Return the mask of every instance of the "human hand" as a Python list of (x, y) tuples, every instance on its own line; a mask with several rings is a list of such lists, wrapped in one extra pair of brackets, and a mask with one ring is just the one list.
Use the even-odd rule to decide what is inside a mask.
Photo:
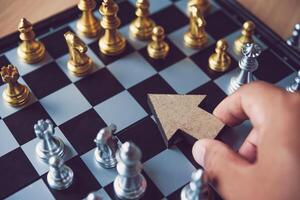
[(196, 142), (193, 148), (193, 154), (195, 159), (200, 165), (204, 167), (210, 182), (219, 194), (226, 200), (270, 199), (275, 200), (277, 199), (300, 200), (300, 189), (299, 191), (300, 180), (300, 93), (290, 93), (263, 82), (255, 82), (244, 86), (236, 92), (222, 101), (214, 111), (214, 115), (229, 126), (234, 126), (239, 124), (248, 119), (252, 122), (253, 128), (240, 148), (238, 152), (236, 152), (220, 141), (208, 139), (203, 139)]

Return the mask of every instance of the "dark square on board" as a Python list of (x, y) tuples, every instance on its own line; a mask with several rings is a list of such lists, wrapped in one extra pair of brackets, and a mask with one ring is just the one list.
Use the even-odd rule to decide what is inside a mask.
[(147, 47), (145, 47), (139, 50), (139, 52), (154, 68), (158, 71), (160, 71), (164, 69), (181, 60), (186, 57), (180, 50), (180, 49), (173, 44), (168, 38), (165, 38), (165, 40), (169, 45), (170, 49), (168, 55), (163, 59), (154, 59), (149, 56), (147, 51)]
[(125, 89), (123, 87), (117, 80), (106, 67), (86, 77), (75, 83), (76, 86), (90, 103), (90, 104), (94, 106), (113, 96), (118, 93)]
[(0, 194), (0, 199), (3, 199), (15, 192), (16, 192), (27, 185), (38, 179), (39, 177), (37, 173), (27, 157), (20, 147), (18, 148), (0, 157), (0, 164), (1, 162), (0, 169), (0, 188), (1, 186)]
[(136, 10), (134, 6), (128, 1), (123, 1), (119, 3), (118, 2), (119, 8), (118, 14), (117, 14), (121, 21), (121, 27), (131, 22), (136, 18), (135, 11)]
[(50, 94), (71, 83), (71, 82), (65, 74), (56, 63), (57, 62), (52, 62), (30, 73), (22, 77), (29, 86), (37, 98), (41, 99), (42, 98)]
[(70, 120), (59, 126), (61, 131), (62, 131), (68, 140), (72, 145), (78, 153), (80, 155), (86, 152), (95, 147), (94, 138), (95, 140), (96, 136), (100, 129), (106, 126), (105, 122), (99, 116), (94, 109), (91, 109), (81, 114)]
[(66, 27), (62, 29), (50, 34), (45, 37), (40, 39), (44, 44), (46, 48), (46, 49), (53, 58), (55, 59), (67, 53), (68, 52), (68, 48), (63, 34), (69, 31), (73, 31), (68, 27)]
[(207, 17), (206, 19), (207, 23), (206, 30), (213, 38), (217, 40), (222, 38), (226, 36), (240, 28), (235, 22), (231, 19), (222, 11), (218, 11), (208, 16)]
[(19, 144), (22, 145), (26, 143), (36, 137), (33, 127), (36, 122), (41, 119), (50, 119), (54, 124), (54, 122), (50, 117), (43, 107), (41, 105), (39, 102), (36, 102), (32, 104), (7, 117), (3, 119), (5, 123), (12, 133)]
[(147, 94), (174, 94), (176, 93), (160, 75), (157, 74), (153, 76), (134, 86), (129, 89), (128, 90), (138, 102), (147, 112), (149, 114), (151, 114), (151, 111), (147, 102)]

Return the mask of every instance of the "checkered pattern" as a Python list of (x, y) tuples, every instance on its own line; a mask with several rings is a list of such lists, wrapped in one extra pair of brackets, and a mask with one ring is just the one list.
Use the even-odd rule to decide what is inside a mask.
[[(162, 1), (150, 0), (151, 18), (164, 27), (167, 34), (166, 39), (171, 48), (169, 54), (165, 60), (153, 60), (147, 54), (146, 47), (147, 43), (132, 39), (128, 34), (129, 23), (134, 17), (134, 1), (121, 1), (119, 15), (122, 21), (120, 31), (128, 41), (126, 51), (115, 57), (104, 56), (99, 52), (97, 39), (82, 38), (88, 45), (88, 55), (93, 59), (95, 66), (91, 74), (85, 77), (76, 77), (69, 73), (66, 66), (68, 60), (67, 49), (63, 36), (66, 31), (76, 32), (75, 20), (56, 27), (48, 27), (46, 32), (38, 38), (45, 44), (47, 51), (46, 58), (40, 63), (33, 65), (24, 64), (18, 59), (15, 48), (8, 51), (0, 56), (0, 67), (10, 63), (18, 66), (21, 75), (20, 82), (27, 85), (33, 93), (32, 99), (26, 106), (19, 108), (12, 108), (0, 99), (0, 199), (83, 199), (90, 191), (98, 191), (104, 199), (114, 199), (113, 181), (117, 173), (115, 169), (104, 169), (95, 162), (93, 154), (95, 149), (94, 139), (99, 129), (111, 123), (117, 124), (118, 128), (117, 136), (121, 143), (129, 140), (135, 142), (141, 149), (143, 153), (142, 163), (144, 167), (143, 172), (148, 184), (146, 193), (143, 199), (179, 199), (180, 191), (184, 185), (188, 183), (192, 171), (199, 167), (194, 161), (191, 154), (191, 144), (183, 140), (177, 144), (167, 149), (155, 122), (152, 117), (146, 101), (146, 93), (208, 94), (207, 98), (198, 106), (210, 113), (222, 99), (226, 97), (230, 78), (238, 73), (237, 63), (239, 58), (232, 50), (232, 43), (240, 31), (241, 23), (224, 11), (213, 1), (211, 11), (206, 16), (209, 41), (206, 46), (198, 50), (193, 50), (185, 47), (182, 40), (182, 36), (187, 30), (189, 20), (186, 13), (186, 0), (175, 1), (167, 0)], [(46, 175), (49, 167), (38, 159), (35, 154), (35, 146), (38, 141), (33, 132), (33, 126), (38, 119), (51, 119), (55, 124), (56, 135), (62, 139), (67, 147), (66, 164), (72, 168), (75, 174), (74, 184), (68, 189), (63, 191), (52, 190), (47, 184)], [(259, 59), (260, 66), (254, 75), (259, 79), (285, 87), (295, 76), (294, 69), (263, 43), (258, 37), (254, 38), (265, 49)], [(223, 73), (212, 72), (208, 67), (208, 57), (214, 50), (216, 41), (224, 36), (231, 45), (229, 52), (232, 59), (232, 65), (228, 71)], [(237, 148), (252, 126), (248, 121), (233, 129), (226, 129), (217, 137)], [(5, 87), (0, 79), (0, 94)]]

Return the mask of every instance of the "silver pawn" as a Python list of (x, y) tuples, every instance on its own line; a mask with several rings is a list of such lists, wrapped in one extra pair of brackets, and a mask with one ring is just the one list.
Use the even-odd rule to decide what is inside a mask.
[(257, 70), (258, 66), (258, 63), (256, 58), (260, 55), (261, 51), (261, 47), (257, 44), (253, 43), (248, 43), (243, 46), (242, 51), (243, 56), (239, 62), (239, 66), (241, 70), (238, 76), (232, 78), (230, 83), (229, 92), (230, 94), (234, 92), (242, 86), (242, 85), (247, 84), (253, 81), (254, 81), (253, 72)]
[(295, 77), (295, 82), (291, 85), (286, 88), (287, 91), (290, 92), (294, 93), (295, 92), (299, 92), (300, 90), (300, 71), (299, 69), (296, 79)]
[(47, 175), (47, 180), (49, 185), (52, 189), (61, 190), (68, 188), (71, 184), (72, 184), (74, 175), (73, 170), (69, 167), (65, 165), (63, 159), (57, 156), (52, 156), (49, 160), (50, 169)]
[(36, 152), (39, 158), (40, 158), (47, 163), (50, 157), (55, 155), (61, 157), (64, 155), (64, 144), (62, 140), (60, 138), (53, 136), (55, 132), (54, 127), (52, 122), (48, 119), (45, 120), (41, 119), (34, 126), (34, 131), (37, 137), (41, 139), (37, 144), (36, 147)]
[(102, 198), (96, 193), (98, 192), (91, 192), (91, 194), (90, 192), (86, 198), (86, 200), (102, 200)]
[(126, 142), (122, 144), (117, 154), (117, 158), (118, 162), (117, 167), (118, 174), (114, 181), (114, 191), (118, 198), (123, 199), (137, 199), (141, 198), (144, 194), (146, 190), (147, 184), (146, 180), (141, 173), (142, 165), (140, 161), (141, 157), (141, 152), (139, 148), (135, 144), (131, 142)]
[(116, 157), (116, 153), (118, 149), (118, 143), (117, 138), (113, 135), (116, 131), (116, 125), (112, 124), (108, 127), (102, 128), (97, 135), (94, 141), (95, 142), (97, 147), (95, 151), (95, 158), (96, 160), (102, 167), (107, 168), (112, 168), (116, 166), (117, 162)]
[(295, 24), (291, 37), (288, 38), (287, 43), (290, 46), (297, 48), (299, 48), (300, 42), (300, 24)]
[(191, 178), (191, 182), (184, 187), (181, 192), (181, 200), (207, 200), (211, 199), (210, 194), (209, 187), (207, 182), (204, 178), (204, 173), (202, 169), (198, 169), (198, 170), (192, 173)]

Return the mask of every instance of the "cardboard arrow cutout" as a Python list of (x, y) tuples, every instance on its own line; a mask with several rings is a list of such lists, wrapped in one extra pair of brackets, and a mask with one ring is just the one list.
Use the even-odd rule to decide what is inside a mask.
[(202, 109), (198, 107), (200, 103), (207, 95), (188, 95), (154, 94), (148, 94), (148, 103), (155, 117), (158, 124), (160, 130), (162, 134), (166, 145), (168, 146), (170, 140), (174, 135), (178, 129), (179, 129), (197, 139), (206, 138), (215, 138), (220, 131), (224, 126), (224, 124), (214, 116)]

